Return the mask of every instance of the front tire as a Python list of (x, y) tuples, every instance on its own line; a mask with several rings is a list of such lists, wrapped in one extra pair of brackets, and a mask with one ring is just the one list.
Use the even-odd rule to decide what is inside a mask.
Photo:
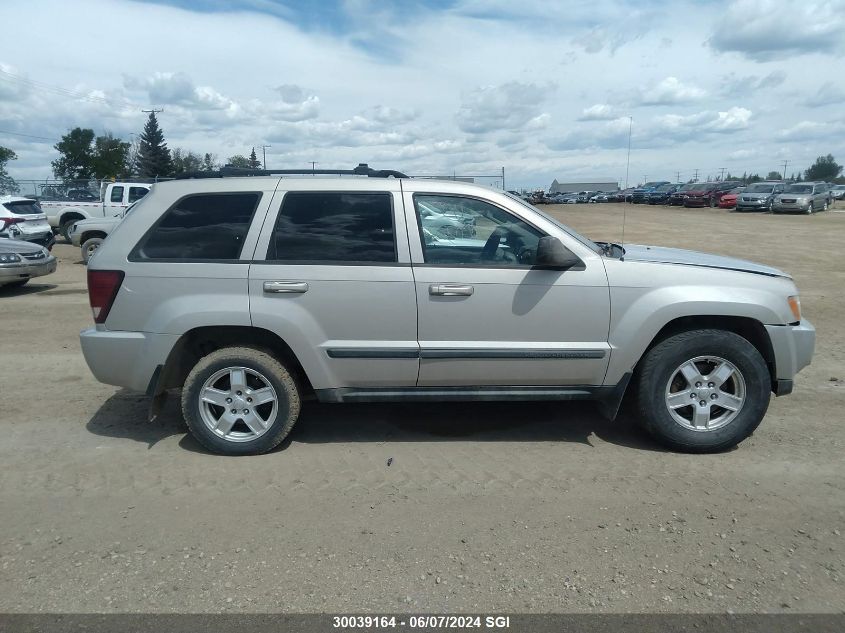
[(750, 342), (736, 334), (722, 330), (709, 329), (684, 332), (666, 339), (647, 352), (640, 367), (638, 381), (638, 411), (641, 424), (656, 440), (675, 450), (696, 453), (718, 452), (732, 447), (750, 436), (764, 418), (770, 399), (771, 378), (764, 359)]
[(80, 220), (80, 218), (72, 218), (74, 219), (67, 220), (60, 225), (59, 232), (61, 236), (65, 239), (67, 243), (71, 243), (70, 232), (71, 229), (76, 222)]
[(229, 347), (215, 351), (199, 360), (187, 377), (182, 392), (182, 409), (185, 420), (193, 436), (206, 448), (216, 453), (234, 455), (248, 455), (264, 453), (274, 448), (289, 434), (299, 415), (301, 403), (298, 387), (291, 374), (282, 363), (268, 353), (253, 348), (241, 347)]
[(87, 265), (91, 258), (99, 247), (104, 242), (104, 238), (95, 237), (87, 240), (83, 243), (81, 247), (83, 262)]

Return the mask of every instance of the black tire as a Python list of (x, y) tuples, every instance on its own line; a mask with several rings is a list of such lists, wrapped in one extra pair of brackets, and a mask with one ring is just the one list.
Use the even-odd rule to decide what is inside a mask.
[(718, 203), (716, 199), (712, 197), (710, 197), (709, 204), (710, 208), (716, 208)]
[(59, 230), (60, 235), (69, 243), (71, 242), (70, 235), (70, 231), (73, 225), (77, 222), (81, 220), (81, 218), (74, 218), (69, 220), (66, 220), (60, 225)]
[[(637, 388), (637, 406), (640, 423), (657, 441), (675, 450), (694, 453), (716, 452), (731, 448), (751, 435), (763, 419), (770, 401), (771, 377), (764, 359), (751, 343), (739, 335), (724, 330), (707, 329), (689, 331), (669, 337), (647, 352), (638, 371)], [(700, 356), (717, 356), (732, 363), (742, 375), (745, 382), (745, 401), (736, 417), (721, 428), (703, 431), (688, 429), (673, 419), (666, 403), (666, 387), (675, 370), (687, 361)]]
[[(263, 351), (247, 347), (229, 347), (215, 351), (199, 360), (190, 372), (183, 386), (181, 401), (183, 416), (192, 435), (206, 448), (215, 453), (233, 455), (251, 455), (264, 453), (273, 449), (289, 434), (299, 415), (301, 403), (298, 387), (290, 372), (274, 357)], [(199, 395), (205, 382), (215, 373), (228, 367), (246, 367), (262, 374), (274, 389), (278, 397), (278, 413), (266, 431), (253, 440), (236, 442), (225, 439), (214, 433), (205, 423), (201, 415)]]
[(94, 253), (104, 241), (105, 238), (97, 237), (87, 239), (81, 246), (82, 256), (83, 262), (87, 265), (91, 257)]

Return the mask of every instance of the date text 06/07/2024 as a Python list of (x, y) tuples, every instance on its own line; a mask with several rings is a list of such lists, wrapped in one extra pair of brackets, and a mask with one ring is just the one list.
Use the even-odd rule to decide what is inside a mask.
[(347, 629), (393, 629), (397, 628), (426, 629), (436, 628), (453, 629), (510, 629), (510, 616), (447, 615), (393, 616), (384, 615), (374, 616), (351, 615), (349, 616), (332, 616), (332, 624), (333, 628), (342, 630)]

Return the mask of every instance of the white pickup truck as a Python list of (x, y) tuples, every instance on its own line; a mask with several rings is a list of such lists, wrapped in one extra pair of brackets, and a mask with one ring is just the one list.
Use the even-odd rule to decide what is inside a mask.
[(124, 182), (114, 182), (106, 185), (99, 201), (54, 201), (42, 200), (40, 204), (51, 227), (69, 241), (70, 230), (74, 223), (80, 220), (92, 218), (102, 218), (122, 214), (127, 207), (147, 194), (152, 184), (147, 183)]

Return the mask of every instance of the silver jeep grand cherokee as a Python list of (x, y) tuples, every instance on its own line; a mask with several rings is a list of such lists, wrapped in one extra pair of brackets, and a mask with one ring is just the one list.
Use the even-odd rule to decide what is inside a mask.
[[(737, 444), (753, 432), (765, 414), (771, 396), (791, 393), (794, 375), (811, 362), (815, 337), (813, 326), (802, 318), (797, 288), (786, 272), (745, 261), (667, 248), (592, 242), (511, 194), (461, 182), (410, 179), (397, 172), (376, 172), (362, 165), (342, 177), (293, 178), (282, 172), (257, 172), (250, 177), (197, 178), (158, 183), (102, 245), (88, 268), (88, 285), (95, 326), (80, 333), (86, 363), (100, 381), (153, 395), (153, 416), (167, 389), (181, 387), (182, 412), (194, 437), (211, 451), (234, 454), (263, 453), (278, 445), (294, 425), (306, 394), (325, 402), (595, 399), (606, 416), (614, 418), (626, 391), (634, 395), (641, 423), (655, 438), (674, 449), (693, 452), (718, 451)], [(440, 232), (421, 216), (423, 206), (429, 215), (458, 218), (475, 228), (471, 236)]]

